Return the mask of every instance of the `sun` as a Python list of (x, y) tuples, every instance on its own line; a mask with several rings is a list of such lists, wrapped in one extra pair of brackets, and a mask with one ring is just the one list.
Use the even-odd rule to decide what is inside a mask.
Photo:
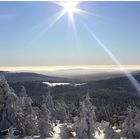
[(74, 1), (68, 0), (64, 3), (63, 2), (64, 11), (69, 14), (73, 14), (72, 13), (77, 11), (77, 8), (76, 7), (78, 3)]
[(64, 14), (68, 14), (71, 18), (73, 17), (73, 13), (74, 13), (78, 12), (78, 7), (77, 9), (78, 2), (77, 1), (67, 0), (66, 1), (60, 2), (59, 5), (63, 7), (63, 12)]

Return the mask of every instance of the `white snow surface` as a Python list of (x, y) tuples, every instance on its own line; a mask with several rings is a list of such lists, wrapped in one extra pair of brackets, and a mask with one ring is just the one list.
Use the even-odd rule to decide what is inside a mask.
[[(53, 131), (54, 129), (54, 133), (52, 139), (61, 139), (60, 135), (61, 131), (61, 129), (60, 128), (65, 124), (61, 123), (58, 123), (56, 127), (55, 125)], [(100, 127), (98, 130), (100, 131), (96, 131), (95, 134), (95, 138), (98, 139), (104, 139), (104, 134), (102, 129), (101, 131)], [(72, 133), (75, 134), (75, 132)], [(72, 127), (72, 126), (71, 125), (71, 127)]]
[(43, 82), (43, 83), (48, 85), (52, 87), (56, 86), (65, 85), (71, 85), (71, 83), (53, 83), (47, 82)]
[(79, 86), (87, 84), (85, 83), (80, 83), (76, 84), (75, 82), (75, 84), (71, 83), (55, 83), (47, 82), (43, 82), (43, 83), (48, 85), (52, 87), (66, 85), (70, 85)]
[(61, 129), (60, 128), (64, 125), (60, 123), (59, 125), (58, 123), (58, 125), (54, 127), (54, 133), (52, 138), (55, 139), (60, 139), (60, 135)]

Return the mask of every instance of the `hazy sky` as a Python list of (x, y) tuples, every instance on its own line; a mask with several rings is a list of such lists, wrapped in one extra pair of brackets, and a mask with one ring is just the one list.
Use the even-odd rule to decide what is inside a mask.
[(80, 16), (79, 14), (75, 13), (74, 16), (74, 22), (75, 20), (77, 34), (75, 35), (72, 25), (72, 23), (66, 14), (55, 24), (50, 28), (50, 24), (58, 18), (58, 15), (54, 15), (63, 9), (59, 6), (51, 2), (0, 2), (0, 66), (20, 66), (63, 65), (94, 65), (114, 64), (114, 63), (105, 51), (100, 46), (95, 39), (93, 39), (89, 33), (83, 25), (82, 22), (86, 23), (90, 29), (106, 46), (117, 58), (122, 64), (140, 64), (140, 2), (82, 2), (78, 4), (78, 8), (94, 13), (86, 16), (86, 14)]

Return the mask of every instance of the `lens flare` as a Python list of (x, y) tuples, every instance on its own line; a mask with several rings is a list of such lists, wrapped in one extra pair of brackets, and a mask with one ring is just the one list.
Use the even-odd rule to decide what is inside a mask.
[(62, 10), (65, 14), (69, 14), (68, 15), (72, 22), (74, 19), (73, 18), (73, 14), (78, 12), (80, 10), (77, 8), (78, 2), (77, 1), (69, 0), (65, 0), (67, 1), (63, 1), (55, 4), (61, 5), (60, 6), (64, 9)]
[(75, 2), (74, 2), (70, 0), (67, 1), (61, 5), (64, 7), (64, 11), (69, 14), (73, 14), (72, 13), (77, 11), (76, 5), (79, 3)]

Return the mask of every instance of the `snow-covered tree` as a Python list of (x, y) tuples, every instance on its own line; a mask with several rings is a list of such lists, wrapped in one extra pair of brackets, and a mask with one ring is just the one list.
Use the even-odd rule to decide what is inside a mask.
[(23, 85), (21, 88), (21, 92), (20, 90), (19, 95), (18, 105), (20, 108), (18, 115), (18, 129), (23, 137), (27, 136), (31, 136), (32, 138), (32, 136), (37, 134), (38, 133), (38, 129), (37, 122), (38, 124), (37, 116), (34, 111), (32, 105), (33, 101), (32, 100), (29, 96), (27, 96), (26, 90)]
[(0, 102), (1, 104), (5, 102), (6, 97), (8, 96), (11, 91), (9, 86), (4, 76), (0, 76)]
[(24, 132), (26, 136), (32, 136), (36, 134), (37, 134), (37, 121), (38, 123), (37, 117), (33, 109), (32, 104), (33, 102), (31, 98), (30, 97), (26, 97), (25, 101), (24, 116), (24, 123), (23, 121), (24, 127)]
[(52, 130), (53, 132), (52, 127), (50, 120), (50, 112), (47, 108), (46, 104), (42, 104), (41, 108), (40, 109), (39, 122), (38, 121), (39, 129), (40, 137), (43, 138), (47, 138), (52, 136)]
[(32, 101), (31, 97), (26, 97), (25, 102), (25, 113), (28, 114), (34, 114), (34, 112), (32, 106), (33, 101)]
[(19, 93), (19, 97), (27, 97), (27, 95), (26, 90), (24, 86), (21, 86), (21, 91)]
[(27, 95), (26, 90), (24, 86), (21, 86), (21, 90), (18, 95), (19, 95), (19, 105), (22, 107), (26, 106), (25, 105), (25, 101), (27, 97)]
[(48, 88), (48, 92), (44, 95), (43, 96), (42, 104), (46, 104), (48, 110), (49, 110), (51, 114), (51, 118), (54, 122), (55, 121), (56, 113), (56, 111), (54, 105), (53, 99), (50, 93), (50, 88)]
[(60, 100), (56, 102), (55, 106), (57, 114), (56, 116), (58, 117), (56, 118), (62, 122), (66, 122), (68, 119), (68, 107), (64, 101), (65, 100)]
[(87, 94), (84, 100), (85, 101), (80, 102), (80, 113), (78, 118), (77, 116), (74, 120), (74, 128), (73, 126), (75, 133), (76, 131), (76, 138), (94, 138), (95, 132), (95, 118), (96, 120), (95, 113), (95, 108), (90, 101), (90, 98), (88, 94)]
[(18, 98), (14, 92), (12, 91), (11, 90), (5, 78), (3, 77), (1, 77), (0, 80), (0, 101), (1, 107), (0, 111), (1, 109), (0, 118), (0, 130), (8, 129), (8, 128), (12, 126), (15, 127), (16, 127), (16, 125), (17, 109), (18, 108), (17, 103)]
[(122, 126), (123, 128), (121, 132), (121, 135), (122, 137), (131, 139), (132, 137), (132, 139), (136, 138), (140, 138), (140, 109), (135, 106), (133, 107), (129, 106), (129, 108), (127, 110), (128, 113), (124, 122)]

